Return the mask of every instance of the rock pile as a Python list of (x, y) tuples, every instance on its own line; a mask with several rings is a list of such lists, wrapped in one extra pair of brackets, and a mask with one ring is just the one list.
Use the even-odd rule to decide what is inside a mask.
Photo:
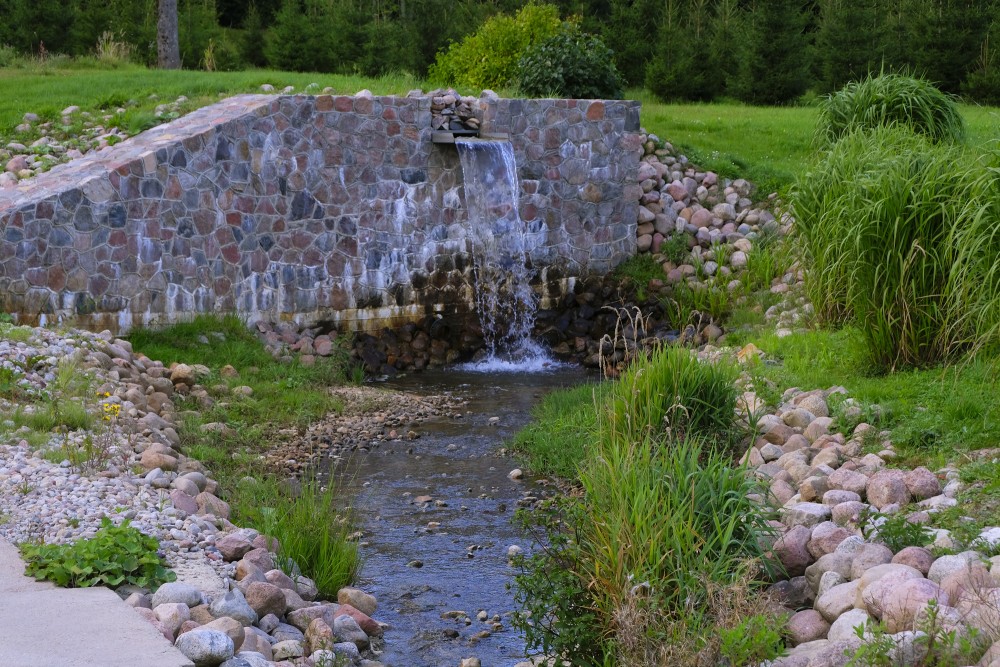
[(276, 552), (280, 554), (280, 544), (250, 529), (237, 529), (218, 539), (217, 546), (224, 558), (235, 565), (235, 585), (211, 598), (192, 586), (182, 583), (166, 583), (151, 594), (134, 592), (125, 600), (197, 665), (233, 667), (308, 666), (319, 664), (341, 664), (364, 667), (378, 667), (381, 663), (362, 658), (374, 639), (382, 635), (384, 628), (371, 618), (378, 605), (374, 597), (358, 589), (344, 588), (338, 592), (338, 602), (313, 602), (317, 595), (315, 584), (303, 576), (292, 578), (276, 567)]
[[(336, 603), (317, 602), (315, 585), (305, 577), (290, 578), (276, 567), (280, 546), (274, 540), (229, 522), (230, 506), (217, 495), (218, 485), (198, 461), (184, 455), (177, 430), (175, 400), (184, 395), (211, 401), (202, 383), (210, 371), (199, 365), (173, 364), (170, 368), (133, 351), (130, 343), (106, 333), (73, 331), (63, 334), (41, 328), (7, 327), (0, 341), (0, 366), (12, 389), (0, 397), (0, 412), (8, 416), (0, 425), (0, 514), (4, 515), (0, 536), (14, 543), (33, 539), (57, 544), (95, 535), (105, 515), (118, 522), (129, 519), (134, 527), (159, 539), (161, 550), (180, 580), (150, 592), (127, 587), (117, 591), (197, 664), (236, 667), (272, 665), (308, 665), (346, 655), (347, 664), (377, 666), (377, 662), (362, 660), (362, 653), (383, 630), (371, 617), (376, 605), (374, 598), (354, 589), (341, 590)], [(40, 396), (63, 402), (89, 399), (62, 394), (60, 376), (87, 377), (92, 412), (101, 413), (104, 406), (117, 406), (115, 421), (51, 437), (48, 442), (28, 446), (29, 427), (18, 428), (11, 415), (30, 412)], [(95, 449), (93, 442), (109, 444)]]
[(651, 253), (662, 266), (668, 283), (677, 283), (699, 276), (729, 276), (745, 267), (754, 242), (759, 236), (784, 234), (791, 228), (792, 219), (785, 214), (776, 219), (773, 211), (775, 195), (770, 195), (764, 205), (755, 205), (751, 197), (754, 188), (747, 180), (721, 181), (715, 172), (701, 170), (688, 162), (685, 156), (676, 154), (672, 145), (651, 134), (645, 134), (643, 144), (644, 155), (640, 163), (638, 177), (642, 193), (638, 210), (637, 249), (639, 253)]
[[(130, 134), (114, 124), (115, 118), (125, 113), (127, 107), (120, 107), (110, 111), (93, 114), (74, 105), (65, 108), (61, 113), (59, 121), (42, 121), (36, 113), (24, 113), (23, 122), (15, 127), (15, 139), (0, 149), (0, 188), (14, 187), (18, 182), (96, 150), (98, 151), (127, 139)], [(154, 114), (159, 122), (166, 122), (179, 116), (187, 98), (182, 96), (171, 102), (157, 105)]]
[[(766, 500), (779, 510), (773, 554), (789, 578), (774, 585), (771, 591), (791, 616), (786, 629), (792, 648), (789, 655), (774, 662), (773, 667), (844, 666), (862, 642), (855, 629), (882, 621), (890, 643), (889, 658), (901, 666), (921, 664), (929, 643), (918, 639), (928, 634), (954, 632), (959, 639), (977, 634), (990, 649), (980, 666), (1000, 665), (1000, 557), (987, 557), (1000, 544), (1000, 528), (987, 528), (970, 545), (959, 545), (947, 530), (932, 528), (936, 511), (956, 505), (961, 483), (952, 467), (933, 472), (925, 468), (903, 469), (891, 466), (896, 454), (887, 434), (861, 422), (850, 434), (834, 432), (830, 397), (845, 393), (842, 388), (812, 391), (788, 390), (778, 412), (760, 417), (761, 436), (746, 455), (746, 461), (768, 488)], [(927, 547), (909, 546), (893, 551), (878, 534), (892, 516), (905, 516), (908, 522), (928, 525), (935, 547), (964, 551), (938, 557)], [(840, 402), (846, 417), (858, 419), (861, 408), (849, 398)], [(741, 399), (744, 409), (755, 410), (759, 399), (750, 391)]]
[[(471, 96), (462, 96), (453, 89), (438, 89), (426, 94), (432, 97), (431, 111), (432, 115), (431, 126), (433, 130), (452, 132), (477, 132), (480, 127), (481, 121), (477, 114), (479, 108), (478, 99)], [(422, 95), (421, 91), (412, 91)], [(490, 92), (485, 90), (485, 94)]]

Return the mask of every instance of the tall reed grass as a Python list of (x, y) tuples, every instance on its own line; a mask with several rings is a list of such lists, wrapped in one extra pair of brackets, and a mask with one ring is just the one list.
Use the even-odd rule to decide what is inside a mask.
[(881, 127), (903, 126), (936, 142), (958, 142), (965, 136), (965, 125), (955, 98), (939, 90), (927, 81), (905, 75), (882, 73), (849, 83), (840, 90), (832, 94), (821, 103), (814, 142), (821, 146), (827, 146), (855, 130), (869, 130)]
[[(683, 348), (665, 348), (635, 362), (604, 393), (604, 400), (595, 403), (595, 429), (578, 470), (582, 498), (564, 500), (555, 517), (532, 518), (545, 535), (546, 548), (522, 562), (524, 570), (517, 578), (518, 598), (533, 615), (529, 621), (522, 620), (529, 647), (564, 655), (575, 665), (609, 665), (684, 664), (696, 654), (717, 656), (719, 645), (716, 629), (746, 615), (748, 606), (713, 595), (712, 591), (746, 585), (760, 569), (768, 529), (764, 507), (752, 500), (756, 482), (733, 462), (737, 452), (735, 367), (701, 362)], [(650, 656), (672, 656), (667, 663)], [(683, 649), (675, 640), (683, 635)]]
[(668, 437), (682, 438), (686, 436), (729, 437), (734, 427), (734, 414), (737, 390), (734, 384), (737, 374), (735, 367), (724, 362), (714, 364), (702, 363), (685, 348), (665, 347), (653, 352), (645, 362), (631, 365), (614, 386), (599, 441), (645, 442), (650, 439), (662, 440)]
[(871, 361), (882, 369), (925, 365), (943, 360), (969, 348), (995, 341), (1000, 327), (1000, 241), (995, 158), (983, 158), (962, 147), (937, 143), (901, 127), (851, 132), (833, 146), (797, 184), (791, 195), (808, 268), (805, 288), (821, 319), (834, 323), (854, 320), (863, 331)]
[(246, 478), (230, 497), (236, 519), (245, 520), (263, 533), (278, 540), (280, 547), (277, 559), (279, 567), (290, 575), (304, 574), (312, 578), (321, 594), (327, 597), (335, 597), (340, 588), (351, 583), (357, 574), (360, 564), (356, 542), (350, 541), (349, 535), (353, 529), (349, 519), (349, 512), (341, 510), (334, 484), (323, 485), (313, 479), (302, 483), (299, 492), (292, 495), (275, 480)]

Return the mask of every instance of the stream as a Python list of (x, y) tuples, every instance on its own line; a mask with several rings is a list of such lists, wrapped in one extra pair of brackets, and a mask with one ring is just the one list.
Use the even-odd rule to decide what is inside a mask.
[[(528, 539), (511, 521), (519, 500), (544, 490), (528, 476), (514, 482), (507, 474), (519, 465), (515, 459), (497, 456), (497, 450), (531, 419), (531, 410), (546, 392), (586, 381), (588, 375), (580, 368), (561, 368), (539, 373), (485, 373), (452, 368), (425, 372), (389, 382), (387, 387), (420, 394), (446, 394), (468, 401), (463, 418), (438, 417), (413, 428), (421, 437), (383, 443), (369, 452), (357, 454), (341, 469), (341, 489), (353, 498), (363, 536), (362, 549), (363, 566), (357, 585), (377, 596), (379, 606), (375, 618), (392, 626), (385, 634), (385, 651), (378, 658), (389, 667), (457, 667), (462, 658), (479, 657), (484, 667), (511, 667), (524, 659), (523, 635), (511, 627), (509, 613), (514, 610), (513, 595), (507, 588), (516, 570), (508, 564), (507, 551), (510, 545), (528, 546)], [(414, 503), (419, 496), (431, 496), (429, 501)], [(476, 617), (486, 611), (485, 621)]]

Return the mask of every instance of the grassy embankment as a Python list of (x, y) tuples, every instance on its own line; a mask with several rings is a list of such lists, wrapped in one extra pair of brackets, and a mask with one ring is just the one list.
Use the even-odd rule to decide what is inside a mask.
[[(812, 143), (815, 109), (756, 109), (727, 105), (646, 106), (643, 124), (706, 166), (730, 177), (745, 176), (786, 192), (795, 179), (815, 169), (848, 192), (834, 204), (817, 196), (821, 213), (834, 206), (844, 224), (834, 239), (826, 229), (793, 238), (789, 244), (754, 249), (766, 278), (769, 264), (789, 261), (821, 246), (832, 247), (830, 270), (843, 270), (859, 288), (832, 294), (839, 317), (812, 323), (808, 331), (780, 338), (735, 303), (719, 307), (741, 326), (728, 339), (735, 346), (753, 342), (770, 360), (750, 370), (759, 397), (776, 407), (785, 388), (815, 389), (841, 385), (862, 405), (861, 419), (890, 431), (900, 466), (958, 467), (965, 486), (957, 507), (935, 516), (935, 526), (949, 528), (959, 548), (965, 548), (984, 526), (994, 524), (1000, 504), (1000, 465), (995, 457), (975, 453), (1000, 443), (1000, 404), (987, 398), (996, 391), (996, 328), (990, 318), (971, 314), (967, 295), (995, 315), (995, 301), (974, 294), (975, 275), (986, 277), (979, 285), (996, 287), (996, 260), (979, 252), (970, 227), (988, 234), (995, 212), (986, 193), (992, 190), (981, 161), (998, 135), (996, 110), (962, 107), (968, 127), (965, 148), (917, 146), (925, 159), (908, 182), (902, 151), (919, 142), (890, 134), (846, 157), (845, 164), (876, 165), (853, 180), (838, 162), (817, 156)], [(691, 477), (676, 474), (685, 456), (684, 440), (665, 434), (639, 450), (658, 474), (647, 480), (635, 474), (634, 448), (608, 434), (607, 423), (617, 401), (634, 399), (637, 394), (622, 379), (610, 385), (573, 389), (549, 395), (536, 410), (537, 421), (518, 435), (514, 444), (534, 470), (577, 480), (583, 500), (559, 511), (559, 522), (541, 526), (552, 547), (529, 563), (518, 583), (527, 603), (543, 572), (549, 577), (548, 594), (571, 590), (576, 604), (556, 608), (564, 619), (580, 608), (590, 609), (589, 624), (603, 629), (598, 637), (559, 621), (528, 631), (534, 646), (546, 652), (563, 647), (549, 635), (560, 633), (592, 648), (590, 664), (695, 664), (695, 656), (749, 665), (780, 649), (780, 638), (749, 602), (746, 563), (755, 555), (737, 540), (718, 553), (705, 552), (685, 565), (702, 586), (682, 610), (645, 593), (639, 601), (620, 595), (622, 584), (611, 577), (616, 563), (631, 562), (629, 584), (690, 591), (686, 585), (642, 560), (658, 543), (645, 539), (655, 527), (668, 531), (678, 524), (675, 511), (651, 512), (649, 507), (674, 507), (663, 487), (696, 496), (695, 479), (725, 494), (728, 487), (713, 471), (711, 457), (702, 469), (686, 468)], [(926, 292), (927, 276), (942, 276), (951, 266), (938, 243), (940, 229), (954, 230), (962, 249), (960, 271), (952, 270), (942, 289)], [(728, 511), (746, 511), (735, 506), (707, 509), (715, 519), (696, 534), (714, 544), (734, 538), (724, 522)], [(660, 399), (693, 409), (703, 403), (686, 399), (668, 380), (661, 380)], [(676, 535), (663, 536), (673, 548), (669, 562), (702, 548)], [(834, 402), (835, 427), (847, 430), (857, 424)], [(943, 337), (935, 334), (934, 323), (950, 322), (960, 330)], [(896, 204), (899, 217), (881, 221), (886, 199)], [(745, 284), (765, 294), (770, 282), (750, 278)], [(656, 373), (656, 361), (640, 365), (634, 376)], [(729, 599), (720, 602), (707, 591), (726, 586)], [(813, 280), (809, 292), (837, 287)], [(905, 220), (893, 236), (885, 231)], [(911, 247), (911, 235), (926, 239)], [(860, 281), (871, 273), (873, 285)]]
[[(351, 582), (358, 569), (357, 545), (347, 539), (352, 530), (349, 513), (337, 510), (341, 504), (332, 485), (325, 486), (314, 480), (305, 480), (298, 491), (261, 465), (262, 455), (280, 429), (302, 428), (332, 412), (339, 412), (343, 406), (329, 393), (329, 386), (346, 381), (346, 354), (317, 360), (314, 366), (278, 362), (237, 317), (221, 318), (204, 317), (160, 331), (138, 330), (128, 336), (136, 351), (169, 364), (174, 362), (205, 365), (212, 374), (199, 382), (210, 390), (211, 406), (192, 398), (175, 397), (176, 408), (184, 417), (180, 430), (182, 451), (203, 463), (220, 485), (220, 495), (230, 503), (235, 524), (251, 526), (279, 540), (282, 556), (292, 559), (326, 596), (335, 596), (338, 589)], [(226, 431), (202, 430), (204, 423), (225, 423)], [(235, 387), (251, 387), (249, 397), (232, 391)], [(235, 368), (239, 376), (220, 372), (227, 364)]]

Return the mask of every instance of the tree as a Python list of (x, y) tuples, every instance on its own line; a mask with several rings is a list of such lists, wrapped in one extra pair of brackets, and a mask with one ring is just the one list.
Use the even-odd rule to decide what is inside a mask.
[(158, 0), (157, 45), (157, 66), (162, 69), (179, 69), (181, 65), (178, 32), (178, 21), (177, 0)]
[(744, 101), (755, 104), (782, 104), (794, 100), (806, 91), (810, 83), (810, 37), (806, 31), (809, 17), (804, 9), (802, 0), (758, 0), (751, 5), (748, 16), (749, 26), (739, 54), (739, 72), (735, 93)]
[(975, 67), (980, 57), (982, 45), (990, 25), (990, 3), (986, 0), (914, 0), (911, 10), (912, 19), (908, 23), (911, 49), (917, 73), (931, 81), (947, 92), (957, 93), (969, 70)]
[(662, 100), (708, 100), (721, 92), (721, 77), (712, 69), (708, 32), (711, 21), (707, 0), (693, 0), (686, 2), (667, 0), (664, 10), (663, 22), (658, 35), (659, 42), (656, 57), (646, 68), (646, 86)]
[(883, 64), (882, 46), (884, 42), (881, 2), (876, 0), (822, 0), (820, 7), (819, 25), (816, 35), (815, 53), (821, 85), (825, 91), (839, 90), (847, 82), (865, 77), (870, 72), (879, 70)]

